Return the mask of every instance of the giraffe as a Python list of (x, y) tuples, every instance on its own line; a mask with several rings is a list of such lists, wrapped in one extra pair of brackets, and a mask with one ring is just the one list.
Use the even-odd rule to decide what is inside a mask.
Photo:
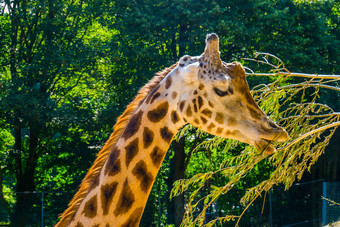
[(239, 62), (225, 63), (220, 59), (219, 44), (219, 37), (213, 33), (207, 35), (205, 49), (202, 55), (192, 57), (188, 55), (183, 56), (176, 64), (156, 74), (154, 78), (141, 89), (136, 97), (118, 119), (113, 132), (103, 148), (98, 154), (95, 161), (82, 182), (78, 191), (61, 217), (56, 227), (69, 226), (81, 227), (94, 226), (98, 227), (127, 226), (138, 226), (152, 186), (167, 150), (176, 132), (186, 124), (190, 124), (207, 132), (220, 137), (236, 139), (254, 146), (268, 155), (276, 151), (272, 143), (273, 140), (284, 141), (288, 138), (287, 132), (268, 118), (255, 102), (249, 90), (244, 69)]

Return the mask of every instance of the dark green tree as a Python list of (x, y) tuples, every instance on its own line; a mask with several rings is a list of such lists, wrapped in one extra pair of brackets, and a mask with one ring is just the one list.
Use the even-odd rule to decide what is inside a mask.
[[(48, 172), (45, 167), (54, 163), (50, 158), (49, 153), (58, 152), (53, 158), (63, 158), (61, 149), (69, 146), (68, 152), (71, 157), (74, 150), (70, 148), (76, 146), (75, 150), (80, 149), (93, 138), (86, 134), (86, 130), (94, 130), (88, 125), (96, 115), (94, 107), (97, 103), (93, 101), (100, 96), (101, 76), (98, 60), (105, 57), (105, 49), (103, 39), (98, 42), (98, 38), (92, 35), (97, 19), (104, 14), (104, 1), (53, 1), (38, 0), (32, 1), (21, 0), (9, 1), (0, 1), (0, 20), (1, 24), (0, 45), (0, 80), (0, 111), (1, 117), (13, 132), (14, 138), (14, 145), (9, 154), (10, 172), (14, 173), (16, 192), (31, 192), (37, 189), (43, 189), (43, 183), (47, 180), (41, 175)], [(12, 226), (25, 226), (31, 216), (30, 212), (34, 201), (31, 197), (22, 194), (17, 194), (17, 199), (12, 221)], [(75, 141), (65, 136), (71, 136), (80, 138)], [(51, 176), (59, 174), (55, 172)]]

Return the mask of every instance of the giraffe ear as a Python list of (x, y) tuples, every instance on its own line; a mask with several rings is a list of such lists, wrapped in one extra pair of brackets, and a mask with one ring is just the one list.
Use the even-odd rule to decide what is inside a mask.
[(199, 63), (197, 62), (190, 64), (182, 68), (182, 70), (180, 70), (181, 75), (185, 83), (190, 84), (195, 83), (193, 82), (197, 81), (199, 69)]

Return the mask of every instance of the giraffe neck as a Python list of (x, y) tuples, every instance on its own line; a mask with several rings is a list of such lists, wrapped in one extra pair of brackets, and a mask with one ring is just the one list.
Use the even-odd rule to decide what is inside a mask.
[[(114, 131), (104, 148), (100, 151), (96, 160), (82, 182), (79, 190), (72, 200), (67, 210), (62, 214), (61, 220), (56, 226), (106, 226), (134, 226), (138, 225), (153, 183), (163, 159), (173, 137), (181, 126), (186, 122), (209, 133), (226, 138), (232, 138), (255, 145), (260, 150), (275, 152), (274, 146), (268, 143), (282, 136), (281, 142), (289, 137), (283, 128), (279, 127), (264, 114), (251, 96), (245, 76), (245, 70), (239, 63), (225, 64), (220, 60), (219, 40), (216, 34), (207, 35), (205, 52), (201, 56), (193, 57), (186, 55), (181, 58), (178, 63), (165, 70), (142, 88), (135, 99), (118, 119)], [(180, 114), (176, 114), (178, 109)]]
[(134, 226), (138, 226), (141, 217), (154, 181), (166, 153), (174, 136), (183, 123), (177, 114), (178, 100), (177, 93), (174, 89), (180, 84), (171, 86), (173, 81), (171, 73), (148, 95), (132, 116), (124, 131), (116, 143), (109, 148), (111, 150), (106, 161), (93, 184), (91, 189), (85, 198), (81, 203), (77, 212), (71, 221), (70, 226), (102, 226)]

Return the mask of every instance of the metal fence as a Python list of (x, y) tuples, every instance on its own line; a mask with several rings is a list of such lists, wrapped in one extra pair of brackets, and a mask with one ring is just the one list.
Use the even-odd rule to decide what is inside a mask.
[(323, 182), (323, 193), (322, 214), (322, 224), (324, 225), (335, 222), (340, 220), (340, 182)]
[(331, 224), (340, 220), (340, 182), (326, 182), (322, 180), (313, 181), (302, 183), (298, 183), (292, 186), (288, 191), (284, 191), (283, 187), (277, 187), (273, 189), (269, 195), (271, 196), (270, 201), (269, 224), (270, 227), (275, 226), (289, 227), (296, 226), (300, 227), (304, 226), (308, 227), (313, 226), (317, 227)]
[(272, 199), (271, 210), (272, 215), (270, 218), (269, 225), (270, 227), (274, 226), (291, 227), (295, 226), (302, 227), (313, 227), (311, 226), (317, 227), (321, 226), (321, 219), (322, 189), (322, 180), (317, 180), (313, 181), (294, 184), (289, 190), (285, 191), (283, 187), (277, 187), (272, 190)]
[[(12, 226), (11, 221), (11, 216), (14, 212), (17, 199), (19, 196), (23, 198), (32, 205), (31, 209), (26, 213), (28, 214), (26, 226), (38, 227), (39, 226), (52, 226), (57, 223), (58, 217), (66, 208), (68, 203), (72, 198), (75, 192), (47, 192), (36, 191), (32, 192), (3, 193), (7, 204), (4, 204), (4, 201), (0, 201), (0, 226)], [(18, 214), (14, 219), (19, 219), (22, 214)]]
[[(241, 221), (240, 226), (271, 226), (269, 227), (280, 226), (288, 227), (295, 226), (299, 227), (308, 226), (317, 226), (317, 227), (338, 221), (340, 218), (340, 182), (323, 182), (321, 179), (316, 181), (295, 184), (286, 192), (283, 187), (276, 187), (269, 192), (264, 209), (262, 208), (263, 202), (259, 201), (258, 208), (254, 207), (254, 211), (249, 210), (249, 218), (245, 217), (243, 221)], [(12, 226), (10, 222), (11, 214), (14, 210), (16, 200), (18, 196), (23, 196), (32, 202), (33, 207), (29, 214), (28, 221), (26, 226), (53, 226), (58, 219), (58, 215), (62, 213), (71, 199), (75, 192), (22, 192), (20, 193), (4, 193), (7, 204), (0, 201), (0, 226)], [(227, 223), (226, 226), (232, 226), (232, 223)], [(252, 225), (251, 223), (257, 223), (257, 225)], [(216, 215), (220, 211), (216, 210)], [(163, 222), (161, 226), (166, 226)], [(261, 215), (261, 208), (263, 212)]]

